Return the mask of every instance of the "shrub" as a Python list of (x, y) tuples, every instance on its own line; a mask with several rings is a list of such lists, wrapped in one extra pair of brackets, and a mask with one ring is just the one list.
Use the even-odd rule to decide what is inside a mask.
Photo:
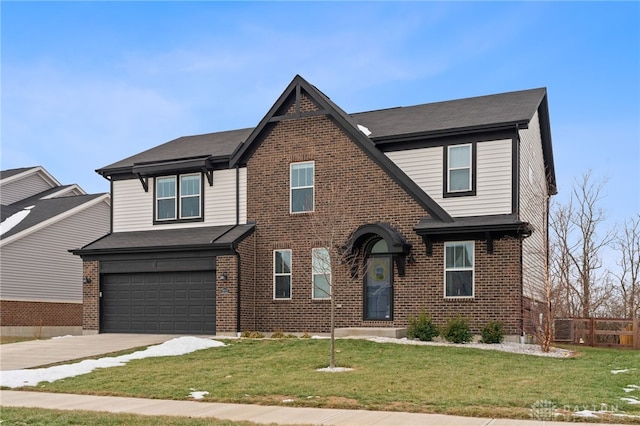
[(446, 325), (441, 332), (441, 336), (446, 340), (453, 343), (466, 343), (471, 341), (473, 337), (470, 328), (468, 320), (460, 316), (457, 316), (448, 320)]
[(483, 343), (494, 344), (502, 343), (504, 336), (504, 332), (503, 323), (498, 321), (489, 321), (486, 325), (481, 331), (482, 341)]
[(286, 336), (283, 332), (282, 330), (276, 330), (271, 336), (271, 338), (277, 339), (286, 338)]
[(411, 339), (417, 339), (421, 341), (430, 341), (439, 334), (437, 326), (432, 321), (431, 317), (427, 315), (423, 308), (417, 317), (413, 316), (409, 317), (409, 326), (407, 332), (407, 337)]
[(245, 331), (241, 333), (241, 337), (244, 338), (264, 338), (264, 336), (262, 333), (255, 331)]

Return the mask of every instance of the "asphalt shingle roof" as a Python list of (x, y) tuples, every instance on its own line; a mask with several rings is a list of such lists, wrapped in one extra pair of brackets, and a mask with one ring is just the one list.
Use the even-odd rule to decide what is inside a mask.
[(448, 132), (456, 130), (479, 128), (518, 123), (528, 123), (535, 113), (546, 93), (546, 88), (535, 89), (513, 92), (442, 102), (433, 103), (353, 114), (352, 116), (357, 123), (366, 126), (372, 133), (370, 137), (374, 139), (384, 137), (404, 135)]
[[(68, 196), (41, 200), (32, 198), (32, 202), (26, 203), (23, 201), (19, 202), (19, 208), (17, 203), (8, 206), (10, 210), (16, 213), (26, 207), (35, 206), (30, 209), (30, 213), (19, 223), (1, 236), (3, 239), (37, 225), (45, 221), (99, 197), (105, 194), (91, 194), (89, 195)], [(7, 206), (2, 206), (2, 210), (4, 211)], [(3, 221), (5, 219), (3, 212)]]
[(0, 171), (0, 180), (5, 179), (10, 177), (21, 173), (32, 169), (37, 168), (37, 166), (32, 166), (34, 167), (28, 167), (12, 169), (4, 170)]
[(245, 224), (241, 225), (233, 225), (168, 229), (156, 229), (148, 231), (116, 232), (108, 235), (89, 244), (73, 252), (77, 254), (87, 254), (101, 252), (137, 250), (160, 248), (167, 250), (186, 247), (207, 246), (213, 249), (219, 247), (229, 248), (235, 242), (242, 238), (254, 228), (254, 224)]
[[(366, 127), (373, 133), (369, 137), (374, 140), (412, 135), (443, 134), (468, 129), (479, 129), (512, 124), (526, 124), (533, 117), (546, 93), (546, 88), (534, 89), (405, 107), (387, 109), (344, 115), (348, 120)], [(96, 170), (106, 176), (119, 170), (124, 172), (135, 164), (156, 162), (205, 156), (219, 157), (223, 158), (230, 157), (251, 134), (254, 129), (249, 128), (207, 134), (181, 137)]]
[(141, 163), (165, 161), (179, 159), (205, 156), (220, 157), (230, 157), (237, 147), (247, 139), (253, 129), (243, 129), (181, 137), (147, 150), (114, 163), (97, 170), (101, 174), (108, 170), (132, 167), (136, 163)]

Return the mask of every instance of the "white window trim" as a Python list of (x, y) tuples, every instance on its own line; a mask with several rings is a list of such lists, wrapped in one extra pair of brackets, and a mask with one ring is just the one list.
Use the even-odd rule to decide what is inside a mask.
[[(289, 184), (290, 189), (289, 198), (290, 214), (303, 214), (310, 213), (314, 212), (315, 208), (315, 161), (306, 161), (300, 162), (290, 163)], [(313, 183), (312, 185), (292, 187), (292, 181), (291, 177), (292, 171), (294, 165), (301, 165), (304, 164), (311, 164), (313, 167)], [(293, 212), (293, 193), (294, 189), (307, 189), (312, 188), (312, 208), (309, 210), (299, 211)]]
[[(449, 242), (444, 242), (444, 258), (443, 289), (444, 299), (473, 299), (475, 296), (475, 276), (476, 278), (475, 269), (475, 241), (453, 241)], [(465, 296), (447, 296), (446, 280), (447, 274), (450, 271), (472, 271), (472, 291), (471, 295)], [(464, 244), (465, 243), (471, 243), (472, 267), (454, 268), (447, 269), (447, 260), (446, 258), (447, 246), (452, 245)]]
[[(180, 194), (179, 193), (180, 201), (180, 205), (175, 207), (180, 209), (178, 213), (180, 213), (179, 219), (191, 219), (202, 218), (202, 175), (199, 173), (190, 173), (188, 174), (179, 175), (180, 182), (178, 186), (177, 191), (179, 188)], [(182, 196), (182, 178), (191, 176), (198, 176), (198, 191), (197, 196), (198, 200), (198, 215), (194, 216), (182, 216), (181, 213), (182, 206), (182, 202), (184, 198), (195, 198), (196, 195), (190, 195)]]
[[(330, 257), (330, 252), (328, 248), (319, 247), (321, 248), (312, 248), (312, 263), (311, 284), (312, 300), (331, 300), (332, 286), (331, 280), (332, 278), (331, 264)], [(319, 250), (325, 250), (329, 257), (329, 272), (319, 272), (315, 271), (314, 266), (314, 259), (316, 259), (316, 255), (315, 253)], [(315, 297), (315, 277), (318, 275), (328, 275), (329, 290), (329, 294), (322, 297)]]
[[(189, 173), (185, 174), (179, 174), (160, 176), (155, 177), (154, 182), (155, 190), (154, 188), (155, 217), (155, 222), (170, 222), (184, 219), (188, 220), (193, 219), (201, 219), (203, 216), (203, 211), (202, 174), (198, 173)], [(195, 197), (195, 195), (182, 196), (181, 191), (181, 178), (187, 176), (197, 176), (199, 181), (198, 184), (198, 216), (187, 216), (183, 217), (181, 214), (182, 199)], [(174, 178), (175, 194), (173, 197), (158, 197), (158, 179)], [(158, 218), (159, 211), (158, 206), (158, 200), (167, 200), (170, 199), (174, 199), (174, 215), (170, 218)]]
[[(447, 192), (449, 193), (468, 192), (473, 190), (473, 144), (463, 144), (461, 145), (449, 145), (447, 148)], [(452, 148), (459, 148), (469, 146), (469, 167), (450, 167), (451, 151)], [(454, 190), (451, 189), (451, 171), (458, 170), (463, 170), (468, 168), (469, 174), (468, 189)]]
[[(166, 176), (159, 176), (155, 178), (155, 195), (154, 193), (155, 199), (154, 201), (155, 205), (155, 221), (174, 221), (178, 219), (178, 175), (168, 175)], [(167, 179), (169, 178), (173, 178), (175, 187), (174, 194), (176, 194), (172, 197), (162, 197), (158, 196), (158, 180), (163, 179)], [(174, 213), (173, 217), (169, 218), (159, 218), (159, 209), (158, 205), (160, 200), (168, 200), (173, 198), (174, 202)]]
[[(293, 258), (291, 249), (277, 249), (273, 251), (273, 300), (292, 300), (292, 284)], [(276, 252), (289, 252), (290, 264), (290, 273), (276, 273)], [(280, 297), (276, 297), (276, 277), (281, 276), (289, 276), (289, 298)]]

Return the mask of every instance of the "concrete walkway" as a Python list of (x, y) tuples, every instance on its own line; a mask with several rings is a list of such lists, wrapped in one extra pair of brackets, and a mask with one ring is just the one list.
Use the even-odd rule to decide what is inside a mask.
[(43, 340), (36, 340), (0, 345), (0, 370), (13, 370), (30, 368), (105, 354), (140, 347), (144, 347), (161, 343), (177, 337), (177, 335), (129, 334), (93, 334), (95, 335), (68, 336)]
[[(261, 424), (300, 425), (346, 425), (389, 426), (418, 425), (469, 426), (483, 425), (500, 426), (535, 426), (546, 425), (563, 426), (567, 423), (526, 420), (475, 418), (429, 414), (356, 410), (307, 408), (184, 401), (62, 394), (22, 391), (0, 390), (0, 406), (25, 407), (34, 407), (67, 410), (83, 410), (104, 412), (186, 417), (207, 417), (235, 421), (249, 421)], [(100, 334), (31, 341), (0, 345), (0, 370), (22, 369), (62, 362), (145, 346), (158, 344), (179, 336), (173, 335)]]
[(183, 401), (79, 395), (4, 390), (0, 392), (0, 406), (33, 407), (67, 410), (79, 410), (161, 416), (173, 416), (199, 418), (213, 418), (234, 421), (248, 421), (260, 424), (296, 425), (321, 425), (412, 426), (427, 425), (450, 426), (566, 426), (568, 423), (526, 420), (476, 418), (430, 414), (336, 409), (305, 408)]

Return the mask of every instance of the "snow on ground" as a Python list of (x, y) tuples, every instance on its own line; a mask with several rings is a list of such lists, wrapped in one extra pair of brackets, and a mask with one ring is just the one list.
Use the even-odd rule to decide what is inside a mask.
[(382, 337), (374, 337), (367, 340), (382, 343), (391, 343), (415, 345), (450, 346), (465, 348), (471, 348), (487, 350), (495, 350), (507, 352), (540, 356), (564, 358), (573, 355), (572, 351), (558, 348), (551, 348), (550, 352), (542, 352), (539, 345), (514, 343), (489, 344), (477, 343), (454, 344), (452, 343), (435, 341), (427, 342), (402, 338), (402, 339)]
[(352, 368), (338, 367), (332, 367), (334, 368), (328, 367), (324, 367), (326, 368), (320, 368), (315, 371), (326, 372), (344, 372), (353, 370)]
[(209, 394), (209, 392), (207, 391), (198, 391), (192, 388), (190, 393), (189, 396), (190, 397), (197, 400), (204, 398), (204, 396)]
[(127, 361), (152, 357), (177, 356), (208, 348), (226, 346), (221, 342), (209, 339), (187, 336), (173, 339), (158, 345), (151, 346), (144, 350), (116, 357), (107, 357), (94, 360), (86, 360), (71, 364), (55, 366), (46, 368), (13, 370), (9, 370), (0, 372), (0, 385), (12, 388), (27, 386), (35, 386), (41, 382), (52, 382), (63, 379), (89, 373), (98, 368), (106, 368), (126, 365)]

